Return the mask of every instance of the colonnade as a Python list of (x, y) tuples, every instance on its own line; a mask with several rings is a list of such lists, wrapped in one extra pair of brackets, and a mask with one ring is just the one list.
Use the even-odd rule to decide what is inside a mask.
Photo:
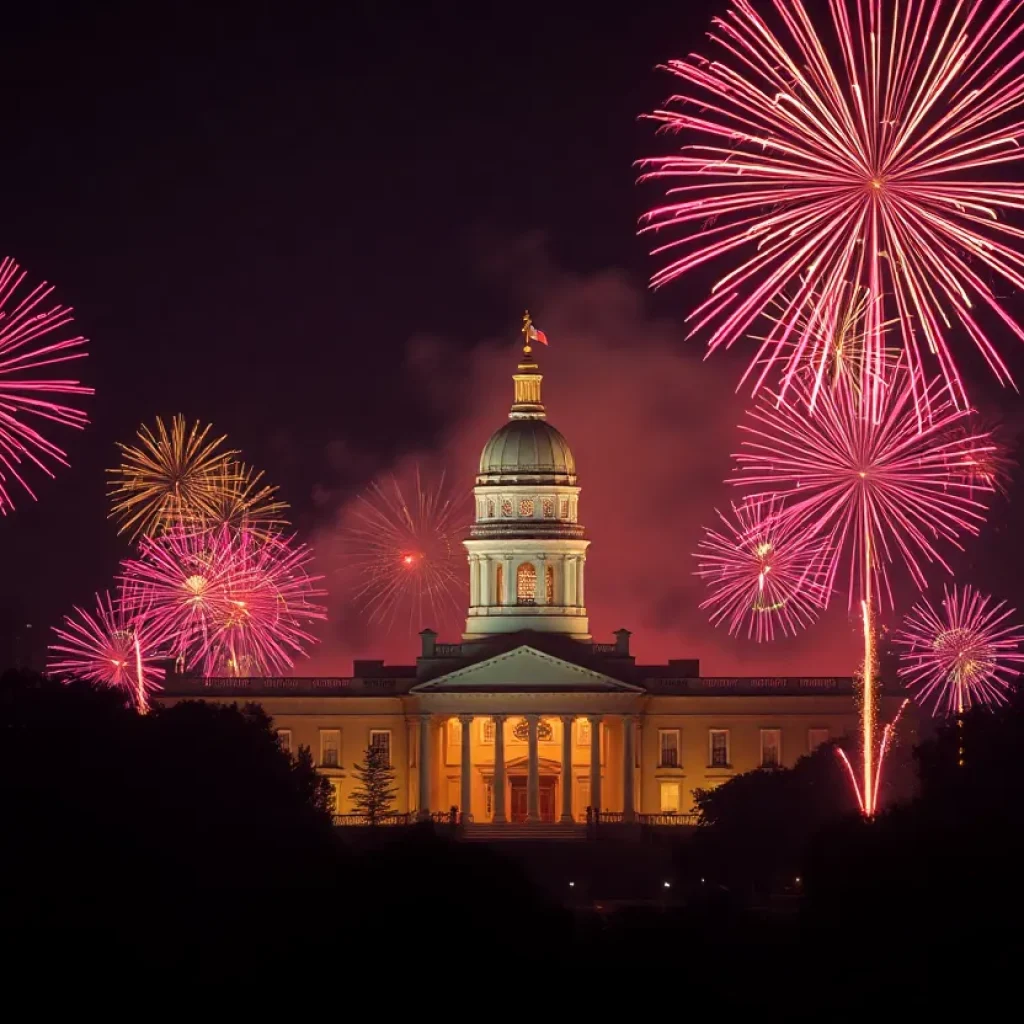
[[(507, 781), (504, 725), (510, 717), (525, 718), (528, 726), (527, 791), (527, 822), (541, 821), (538, 726), (543, 715), (535, 713), (521, 715), (496, 714), (488, 716), (494, 724), (493, 824), (502, 824), (508, 821), (506, 802)], [(574, 715), (558, 715), (562, 725), (561, 804), (560, 822), (573, 823), (573, 797), (572, 778), (573, 756), (573, 723), (582, 716), (590, 723), (590, 806), (602, 810), (601, 726), (605, 716), (601, 714)], [(433, 775), (431, 731), (432, 715), (420, 715), (419, 720), (418, 765), (419, 769), (419, 817), (428, 817), (431, 810), (431, 792)], [(623, 813), (625, 821), (633, 820), (635, 814), (634, 795), (636, 718), (626, 714), (623, 718), (622, 760), (623, 784)], [(472, 725), (478, 716), (464, 714), (458, 716), (461, 726), (460, 784), (460, 806), (464, 814), (470, 811), (472, 800)]]

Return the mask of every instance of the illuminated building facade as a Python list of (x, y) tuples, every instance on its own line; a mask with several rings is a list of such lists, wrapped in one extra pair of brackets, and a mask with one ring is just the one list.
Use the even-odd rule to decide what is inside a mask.
[(642, 666), (631, 652), (629, 630), (618, 630), (612, 643), (592, 642), (585, 602), (585, 566), (589, 542), (579, 519), (580, 495), (574, 459), (565, 438), (547, 422), (538, 364), (528, 342), (514, 378), (514, 400), (509, 419), (484, 445), (475, 487), (475, 522), (465, 543), (469, 560), (470, 604), (461, 643), (443, 643), (429, 628), (421, 633), (421, 653), (413, 666), (389, 666), (377, 661), (355, 661), (352, 678), (169, 679), (162, 699), (258, 700), (273, 717), (284, 745), (309, 747), (319, 768), (334, 784), (339, 814), (352, 811), (353, 768), (371, 744), (387, 748), (400, 794), (394, 811), (420, 815), (457, 808), (475, 824), (567, 824), (584, 820), (592, 807), (628, 820), (689, 812), (694, 788), (714, 786), (739, 773), (761, 766), (790, 765), (821, 743), (857, 729), (852, 678), (703, 678), (694, 659)]

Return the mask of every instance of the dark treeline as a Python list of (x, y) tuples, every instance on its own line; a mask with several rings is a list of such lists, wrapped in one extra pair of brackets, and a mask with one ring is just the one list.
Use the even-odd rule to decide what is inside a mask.
[[(679, 989), (697, 988), (731, 1004), (767, 997), (812, 1000), (907, 995), (929, 1000), (961, 975), (985, 971), (989, 993), (1012, 983), (1024, 897), (1024, 700), (993, 713), (973, 712), (965, 723), (966, 764), (958, 766), (956, 728), (945, 728), (915, 752), (918, 796), (866, 823), (857, 816), (834, 752), (825, 748), (789, 769), (753, 772), (698, 798), (705, 823), (691, 840), (665, 848), (652, 842), (558, 844), (514, 857), (422, 829), (379, 828), (344, 838), (331, 826), (327, 790), (306, 755), (291, 758), (279, 749), (270, 719), (258, 708), (185, 703), (140, 718), (113, 693), (57, 683), (29, 673), (7, 673), (0, 682), (0, 924), (10, 959), (38, 964), (40, 949), (91, 972), (113, 963), (218, 978), (233, 970), (251, 972), (361, 964), (449, 964), (480, 958), (505, 971), (514, 964), (579, 960), (598, 966), (636, 964), (638, 982), (657, 971)], [(611, 897), (643, 896), (609, 911)]]

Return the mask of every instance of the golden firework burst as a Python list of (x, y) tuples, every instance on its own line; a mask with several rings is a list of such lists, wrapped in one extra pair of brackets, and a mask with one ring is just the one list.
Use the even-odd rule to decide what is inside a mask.
[(120, 520), (119, 533), (131, 532), (133, 537), (156, 535), (173, 526), (215, 520), (228, 495), (239, 489), (239, 464), (233, 459), (239, 452), (224, 448), (225, 436), (209, 439), (211, 425), (201, 426), (198, 422), (189, 428), (183, 415), (174, 415), (169, 429), (159, 417), (153, 430), (144, 424), (137, 430), (138, 446), (118, 444), (123, 456), (121, 465), (111, 471), (109, 495), (114, 503), (109, 517)]
[(223, 476), (216, 487), (215, 510), (208, 520), (210, 527), (217, 528), (226, 525), (239, 530), (246, 530), (258, 539), (266, 539), (272, 535), (278, 534), (289, 525), (283, 513), (288, 509), (288, 505), (277, 498), (278, 486), (263, 483), (263, 472), (233, 460), (228, 463)]

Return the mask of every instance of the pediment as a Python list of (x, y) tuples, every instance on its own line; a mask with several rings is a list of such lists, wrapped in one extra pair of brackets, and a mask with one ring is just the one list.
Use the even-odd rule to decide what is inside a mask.
[(524, 645), (461, 668), (413, 687), (411, 692), (546, 692), (644, 692), (638, 688), (599, 672), (576, 664)]

